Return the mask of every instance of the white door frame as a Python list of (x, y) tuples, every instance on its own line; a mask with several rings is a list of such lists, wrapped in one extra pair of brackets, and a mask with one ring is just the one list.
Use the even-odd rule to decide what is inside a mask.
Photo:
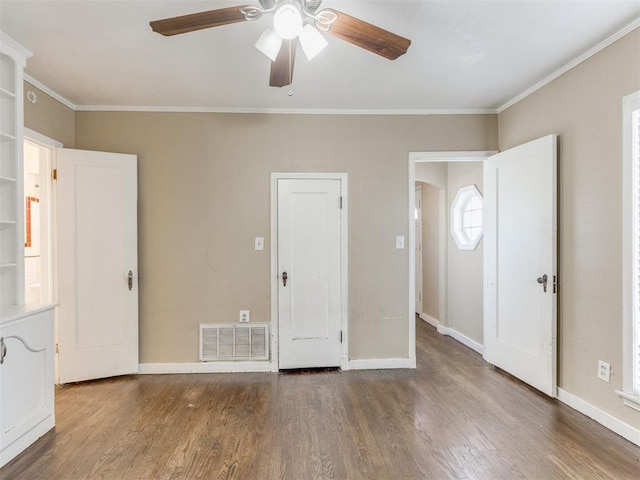
[(278, 210), (277, 193), (277, 183), (279, 179), (333, 179), (341, 181), (342, 208), (341, 221), (341, 254), (340, 265), (342, 303), (341, 308), (341, 320), (340, 324), (342, 333), (341, 356), (341, 368), (345, 370), (349, 368), (348, 341), (348, 234), (348, 173), (342, 173), (283, 172), (285, 173), (271, 173), (271, 235), (270, 239), (271, 249), (271, 279), (270, 283), (271, 295), (271, 320), (270, 324), (271, 346), (271, 371), (275, 372), (279, 371), (278, 344), (278, 317), (279, 313), (278, 296), (278, 257), (277, 214)]
[[(56, 196), (57, 198), (56, 184), (52, 179), (51, 173), (56, 167), (56, 148), (63, 148), (63, 144), (55, 139), (51, 138), (25, 127), (23, 131), (24, 140), (25, 139), (43, 146), (50, 150), (50, 157), (49, 170), (47, 173), (49, 184), (49, 232), (47, 233), (49, 237), (50, 265), (50, 283), (51, 303), (57, 304), (58, 295), (57, 268), (58, 263), (57, 254), (57, 240), (56, 231), (57, 227), (56, 210)], [(54, 353), (54, 384), (59, 384), (58, 357), (57, 353)], [(57, 309), (54, 312), (54, 341), (57, 346), (58, 343), (58, 318)]]
[[(409, 247), (409, 251), (415, 250), (415, 223), (414, 219), (415, 211), (415, 184), (416, 178), (415, 169), (416, 163), (443, 162), (462, 162), (485, 161), (489, 156), (499, 153), (496, 151), (430, 151), (426, 152), (409, 152), (408, 161), (408, 190), (409, 210), (408, 215)], [(409, 296), (408, 301), (409, 309), (408, 321), (409, 319), (409, 356), (411, 369), (416, 367), (415, 311), (415, 255), (409, 255)], [(440, 292), (444, 292), (446, 287), (444, 280), (447, 276), (440, 274)]]
[[(414, 276), (414, 280), (417, 286), (420, 287), (421, 292), (416, 292), (416, 297), (414, 310), (417, 314), (422, 315), (424, 308), (424, 302), (423, 295), (424, 285), (422, 268), (423, 254), (421, 240), (416, 238), (416, 245), (420, 246), (420, 248), (414, 251), (414, 256), (417, 260), (417, 264), (415, 264), (416, 272)], [(420, 206), (416, 207), (417, 218), (414, 219), (414, 230), (418, 225), (421, 233), (423, 229), (422, 212), (422, 205), (423, 191), (422, 184), (415, 186), (414, 182), (414, 189), (415, 193), (414, 197), (419, 194)]]

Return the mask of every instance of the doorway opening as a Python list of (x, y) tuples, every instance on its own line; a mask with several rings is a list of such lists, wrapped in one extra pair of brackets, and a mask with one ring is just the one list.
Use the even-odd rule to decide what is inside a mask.
[[(24, 132), (24, 175), (25, 241), (25, 304), (55, 303), (57, 299), (57, 252), (55, 230), (55, 186), (52, 180), (52, 173), (56, 166), (56, 148), (62, 148), (63, 144), (55, 140), (25, 127)], [(58, 355), (54, 353), (54, 383), (58, 385)], [(57, 345), (58, 312), (54, 316), (54, 340)]]
[(51, 184), (50, 179), (52, 152), (53, 148), (26, 138), (24, 142), (24, 212), (25, 226), (24, 252), (25, 282), (24, 288), (25, 296), (25, 304), (51, 303), (52, 297), (52, 270), (51, 199)]
[[(482, 162), (497, 152), (483, 151), (462, 152), (411, 152), (409, 156), (410, 244), (416, 251), (416, 255), (410, 256), (410, 292), (411, 318), (415, 318), (414, 312), (423, 320), (437, 328), (439, 333), (450, 336), (482, 354), (483, 326), (482, 307), (483, 303), (482, 258), (482, 247), (465, 251), (459, 250), (450, 234), (451, 205), (459, 188), (474, 184), (482, 190)], [(415, 325), (411, 325), (410, 350), (415, 352)], [(422, 215), (422, 222), (416, 222), (417, 211)], [(417, 191), (419, 186), (421, 193), (419, 209)]]

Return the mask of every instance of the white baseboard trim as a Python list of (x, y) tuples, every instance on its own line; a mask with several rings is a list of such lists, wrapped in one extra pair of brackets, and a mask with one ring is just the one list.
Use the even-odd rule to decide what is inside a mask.
[(415, 368), (414, 364), (412, 368), (412, 364), (411, 359), (407, 358), (393, 358), (389, 359), (363, 359), (349, 360), (347, 368), (349, 370), (358, 370), (381, 369), (400, 369)]
[(273, 372), (273, 366), (271, 361), (257, 361), (223, 362), (176, 363), (143, 363), (139, 364), (139, 374), (178, 374), (201, 373), (227, 373), (260, 372)]
[(557, 392), (557, 399), (574, 409), (587, 416), (636, 445), (640, 446), (640, 429), (634, 427), (622, 421), (578, 397), (558, 387)]
[(425, 313), (421, 313), (419, 316), (420, 319), (433, 326), (436, 328), (438, 328), (440, 324), (439, 320), (433, 317), (432, 317)]
[(418, 317), (431, 325), (435, 327), (440, 334), (450, 336), (459, 342), (472, 349), (481, 355), (484, 353), (484, 349), (483, 345), (462, 334), (454, 329), (440, 324), (439, 320), (424, 313), (422, 313)]
[(444, 335), (448, 335), (455, 340), (475, 351), (482, 355), (484, 354), (484, 346), (450, 327), (443, 327), (442, 325), (438, 325), (438, 333)]
[(450, 336), (459, 342), (472, 349), (483, 356), (484, 350), (483, 345), (468, 337), (459, 332), (452, 328), (448, 327), (442, 327), (438, 326), (438, 332), (444, 335)]

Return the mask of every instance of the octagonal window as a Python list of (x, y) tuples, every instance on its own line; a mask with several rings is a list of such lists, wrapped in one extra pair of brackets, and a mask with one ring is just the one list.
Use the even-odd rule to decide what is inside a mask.
[(459, 249), (464, 250), (474, 250), (482, 237), (483, 233), (483, 200), (482, 196), (475, 185), (469, 185), (458, 190), (451, 208), (451, 233)]

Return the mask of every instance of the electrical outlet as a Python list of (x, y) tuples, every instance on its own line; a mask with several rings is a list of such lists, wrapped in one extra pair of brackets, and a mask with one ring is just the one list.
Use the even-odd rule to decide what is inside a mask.
[(610, 364), (605, 362), (599, 359), (598, 364), (598, 369), (597, 374), (598, 378), (608, 383), (610, 382)]
[(244, 323), (249, 323), (250, 321), (250, 311), (248, 310), (241, 310), (239, 313), (239, 322)]

